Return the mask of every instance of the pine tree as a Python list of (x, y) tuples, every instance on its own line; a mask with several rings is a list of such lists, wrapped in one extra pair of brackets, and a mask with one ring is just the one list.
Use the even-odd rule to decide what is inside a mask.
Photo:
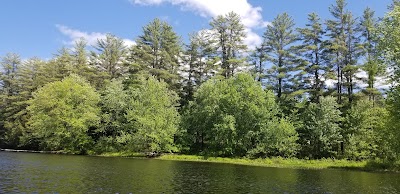
[[(105, 81), (109, 78), (109, 74), (96, 67), (97, 63), (93, 62), (90, 61), (89, 54), (86, 48), (87, 46), (87, 42), (83, 39), (79, 39), (81, 40), (76, 41), (74, 46), (71, 52), (70, 51), (71, 59), (71, 64), (72, 68), (71, 72), (85, 79), (90, 82), (90, 84), (100, 90), (103, 86)], [(91, 58), (96, 61), (97, 59), (95, 58)]]
[(240, 70), (245, 62), (245, 58), (243, 56), (243, 52), (247, 50), (247, 46), (242, 42), (246, 36), (244, 25), (241, 22), (240, 16), (233, 12), (231, 12), (225, 15), (220, 15), (214, 18), (213, 19), (210, 24), (212, 29), (215, 34), (214, 35), (217, 40), (217, 47), (216, 51), (220, 51), (218, 55), (221, 61), (222, 75), (225, 77), (229, 77), (233, 75), (236, 71)]
[(353, 16), (352, 13), (347, 10), (346, 9), (347, 4), (346, 0), (336, 0), (336, 4), (330, 7), (330, 12), (334, 19), (327, 20), (327, 28), (329, 40), (329, 45), (333, 59), (333, 66), (336, 66), (336, 74), (337, 80), (336, 91), (338, 103), (340, 104), (344, 103), (342, 98), (343, 94), (347, 89), (347, 94), (348, 100), (351, 105), (354, 97), (353, 95), (355, 87), (356, 76), (355, 75), (358, 70), (357, 62), (359, 57), (359, 51), (358, 47), (359, 43), (359, 37), (356, 30), (356, 20)]
[(305, 89), (309, 91), (310, 97), (311, 102), (319, 102), (320, 97), (323, 95), (324, 83), (326, 79), (325, 74), (330, 70), (326, 69), (329, 67), (325, 63), (325, 59), (324, 55), (326, 50), (326, 44), (323, 38), (325, 33), (321, 24), (319, 16), (315, 13), (308, 14), (309, 23), (306, 24), (306, 28), (298, 28), (302, 42), (302, 43), (299, 47), (301, 52), (304, 56), (308, 62), (308, 65), (304, 68), (305, 78), (303, 79), (306, 84)]
[(155, 76), (158, 80), (164, 80), (169, 86), (169, 88), (177, 92), (180, 90), (179, 82), (180, 80), (179, 70), (180, 66), (179, 59), (182, 50), (180, 38), (173, 30), (172, 26), (167, 23), (157, 18), (143, 27), (143, 34), (139, 36), (136, 42), (138, 44), (132, 48), (132, 62), (139, 65), (134, 67), (136, 72), (147, 72), (151, 75)]
[(336, 0), (336, 5), (331, 5), (329, 10), (334, 19), (326, 21), (328, 34), (327, 34), (330, 39), (329, 42), (329, 48), (333, 56), (332, 66), (336, 66), (336, 79), (337, 77), (336, 90), (337, 100), (340, 105), (342, 102), (342, 97), (343, 89), (342, 91), (343, 83), (343, 74), (342, 70), (344, 66), (344, 60), (347, 50), (345, 32), (345, 26), (346, 12), (345, 8), (347, 4), (344, 0)]
[(186, 50), (183, 56), (181, 56), (182, 62), (185, 69), (183, 70), (184, 74), (183, 85), (183, 104), (185, 104), (193, 98), (193, 94), (199, 86), (217, 73), (218, 71), (215, 60), (212, 55), (213, 51), (213, 47), (214, 41), (210, 36), (209, 31), (202, 30), (194, 34), (190, 34), (190, 44), (186, 46)]
[(295, 47), (292, 46), (297, 40), (297, 36), (294, 31), (294, 26), (295, 24), (293, 18), (286, 13), (278, 15), (267, 28), (266, 32), (264, 34), (264, 39), (265, 51), (267, 55), (267, 61), (272, 62), (272, 67), (268, 70), (266, 76), (271, 85), (273, 89), (276, 93), (279, 100), (283, 97), (283, 95), (293, 91), (292, 82), (290, 82), (294, 79), (294, 75), (291, 72), (295, 70), (294, 62), (297, 60), (296, 57)]
[(19, 89), (17, 79), (17, 73), (19, 69), (21, 64), (21, 60), (18, 54), (13, 53), (9, 53), (1, 59), (0, 65), (0, 70), (2, 70), (0, 74), (0, 117), (0, 129), (2, 129), (0, 140), (3, 142), (7, 142), (8, 145), (14, 146), (18, 145), (18, 139), (20, 134), (17, 130), (13, 130), (9, 125), (10, 121), (12, 121), (12, 117), (18, 112), (17, 108), (13, 106), (13, 103), (17, 101), (19, 96)]
[(377, 51), (378, 36), (377, 35), (377, 24), (378, 26), (377, 20), (374, 16), (375, 12), (369, 8), (366, 8), (363, 13), (363, 16), (360, 22), (360, 27), (359, 29), (361, 33), (361, 43), (360, 45), (362, 49), (363, 59), (363, 64), (362, 68), (367, 74), (367, 80), (368, 86), (365, 90), (365, 93), (369, 96), (369, 100), (375, 101), (375, 96), (380, 94), (379, 90), (376, 88), (376, 84), (377, 76), (381, 75), (385, 72), (385, 68), (382, 61), (379, 58), (379, 54)]
[(252, 64), (254, 65), (253, 70), (254, 73), (257, 81), (262, 82), (264, 76), (266, 56), (265, 51), (265, 45), (261, 44), (260, 46), (255, 48), (254, 51), (251, 52), (250, 59)]
[(127, 73), (126, 63), (126, 59), (128, 50), (124, 44), (123, 40), (111, 34), (107, 34), (105, 39), (99, 39), (94, 47), (99, 53), (92, 52), (93, 57), (92, 61), (102, 72), (107, 72), (110, 79), (119, 77)]

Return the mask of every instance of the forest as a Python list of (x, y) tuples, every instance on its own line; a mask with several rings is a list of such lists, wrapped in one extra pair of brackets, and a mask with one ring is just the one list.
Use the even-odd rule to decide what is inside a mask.
[(121, 38), (108, 34), (105, 39), (99, 39), (96, 45), (88, 45), (84, 39), (76, 42), (73, 48), (63, 47), (50, 59), (32, 58), (23, 61), (17, 53), (8, 53), (0, 59), (0, 148), (59, 151), (75, 154), (96, 154), (126, 151), (142, 153), (179, 153), (208, 156), (261, 158), (274, 157), (313, 159), (327, 158), (357, 160), (381, 159), (394, 161), (400, 159), (400, 88), (398, 84), (400, 80), (400, 1), (394, 0), (384, 17), (378, 18), (372, 9), (366, 8), (362, 15), (354, 15), (346, 6), (346, 0), (338, 0), (325, 10), (330, 12), (330, 18), (321, 19), (317, 13), (309, 13), (306, 26), (297, 29), (294, 19), (286, 13), (278, 14), (263, 33), (263, 43), (250, 50), (243, 42), (246, 32), (239, 15), (233, 12), (213, 18), (207, 29), (192, 33), (186, 44), (167, 22), (156, 18), (142, 28), (142, 34), (136, 38), (133, 46), (126, 46)]

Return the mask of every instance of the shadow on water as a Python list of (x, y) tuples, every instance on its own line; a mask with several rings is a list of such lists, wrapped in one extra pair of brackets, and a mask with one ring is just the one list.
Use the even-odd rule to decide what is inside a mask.
[(354, 166), (342, 167), (332, 166), (327, 168), (332, 169), (337, 169), (342, 170), (357, 171), (369, 172), (384, 173), (390, 173), (399, 174), (400, 172), (400, 167), (399, 162), (395, 161), (368, 161), (366, 165), (362, 167)]

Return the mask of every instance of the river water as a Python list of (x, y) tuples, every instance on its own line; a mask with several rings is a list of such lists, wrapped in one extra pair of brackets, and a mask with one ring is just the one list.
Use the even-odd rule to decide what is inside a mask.
[(375, 173), (334, 169), (320, 170), (285, 169), (224, 164), (189, 162), (171, 161), (166, 161), (150, 159), (114, 158), (82, 156), (24, 153), (0, 152), (0, 193), (400, 193), (400, 174), (394, 173)]

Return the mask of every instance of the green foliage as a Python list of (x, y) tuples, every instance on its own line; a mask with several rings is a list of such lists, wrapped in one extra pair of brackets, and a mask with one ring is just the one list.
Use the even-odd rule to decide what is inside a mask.
[(327, 97), (321, 98), (319, 104), (314, 103), (310, 103), (304, 113), (302, 114), (301, 119), (303, 123), (301, 128), (299, 128), (300, 143), (302, 147), (301, 155), (305, 157), (315, 158), (332, 157), (337, 157), (339, 153), (341, 140), (342, 140), (341, 129), (339, 125), (342, 119), (340, 110), (338, 105), (333, 97)]
[(100, 53), (92, 53), (93, 58), (93, 62), (99, 67), (101, 72), (106, 72), (110, 79), (115, 78), (122, 76), (128, 70), (125, 66), (127, 54), (127, 50), (124, 44), (123, 40), (111, 34), (107, 34), (105, 39), (99, 39), (96, 44), (95, 49)]
[(115, 79), (105, 85), (105, 89), (101, 93), (101, 102), (100, 104), (102, 112), (101, 117), (101, 124), (96, 131), (97, 144), (95, 150), (97, 152), (105, 152), (118, 151), (122, 149), (124, 145), (120, 145), (117, 141), (118, 136), (124, 131), (127, 124), (126, 117), (125, 118), (127, 108), (128, 98), (128, 94), (123, 85), (122, 80), (115, 80)]
[(139, 65), (132, 67), (132, 71), (141, 72), (143, 71), (147, 74), (154, 76), (159, 80), (163, 80), (168, 84), (169, 88), (179, 92), (179, 79), (180, 75), (178, 73), (179, 65), (178, 57), (181, 51), (181, 44), (179, 36), (173, 31), (173, 27), (166, 22), (156, 18), (147, 25), (143, 27), (143, 34), (139, 36), (135, 43), (137, 43), (132, 49), (131, 57), (134, 63)]
[(393, 88), (392, 89), (389, 94), (387, 100), (387, 108), (389, 112), (389, 118), (387, 128), (387, 130), (385, 134), (385, 138), (391, 148), (392, 153), (387, 155), (393, 158), (393, 156), (398, 158), (400, 153), (400, 140), (399, 142), (400, 134), (400, 121), (400, 87), (398, 86), (397, 86)]
[[(400, 79), (399, 33), (400, 15), (399, 1), (395, 0), (388, 14), (380, 21), (375, 18), (372, 9), (366, 9), (359, 21), (346, 7), (346, 0), (338, 0), (329, 8), (332, 17), (323, 23), (316, 14), (310, 14), (306, 26), (295, 31), (293, 19), (287, 13), (279, 14), (265, 30), (263, 44), (255, 46), (256, 50), (249, 56), (244, 41), (247, 33), (239, 15), (233, 12), (213, 18), (210, 24), (211, 30), (202, 30), (190, 36), (190, 44), (183, 50), (179, 36), (167, 22), (156, 19), (143, 27), (143, 33), (136, 39), (136, 44), (128, 49), (122, 39), (109, 34), (94, 45), (95, 52), (88, 54), (86, 40), (77, 41), (73, 48), (62, 47), (53, 58), (46, 60), (34, 58), (22, 61), (17, 54), (7, 54), (0, 62), (0, 147), (29, 149), (60, 150), (75, 153), (119, 153), (126, 156), (138, 152), (173, 152), (178, 151), (206, 155), (238, 157), (297, 157), (312, 158), (343, 157), (354, 160), (381, 159), (384, 166), (394, 161), (399, 155), (400, 87), (396, 86)], [(385, 97), (378, 87), (378, 78), (385, 76), (386, 64), (392, 71), (394, 86), (387, 96), (386, 104), (381, 101)], [(254, 64), (255, 77), (237, 72), (247, 69), (245, 59), (247, 55)], [(360, 66), (367, 74), (365, 79), (358, 78)], [(265, 91), (260, 84), (268, 81), (271, 91)], [(182, 120), (177, 112), (178, 108), (183, 114)], [(368, 86), (363, 87), (360, 81), (364, 81)]]
[(382, 54), (383, 58), (388, 65), (394, 70), (394, 74), (392, 76), (392, 80), (396, 82), (400, 81), (400, 33), (398, 29), (400, 25), (400, 7), (397, 3), (389, 13), (387, 13), (380, 25), (379, 28), (380, 35), (378, 49)]
[(320, 97), (323, 95), (324, 80), (326, 80), (327, 75), (329, 71), (329, 67), (326, 63), (326, 57), (324, 57), (324, 52), (326, 52), (326, 41), (323, 40), (323, 36), (325, 35), (319, 16), (315, 13), (308, 14), (308, 19), (309, 23), (306, 24), (306, 28), (300, 28), (298, 29), (300, 36), (302, 40), (302, 44), (299, 46), (299, 50), (303, 55), (307, 61), (308, 61), (304, 67), (300, 66), (299, 70), (301, 70), (302, 81), (305, 82), (303, 86), (299, 86), (307, 91), (310, 95), (310, 102), (319, 102)]
[(99, 121), (99, 112), (98, 103), (100, 99), (99, 94), (83, 79), (75, 75), (72, 75), (60, 81), (53, 82), (46, 85), (33, 94), (33, 99), (29, 102), (28, 111), (31, 116), (28, 123), (30, 129), (25, 132), (27, 139), (34, 138), (39, 139), (41, 148), (45, 150), (62, 150), (74, 153), (85, 153), (93, 144), (93, 140), (88, 134), (90, 128), (98, 125)]
[(186, 142), (192, 152), (202, 152), (206, 154), (221, 156), (243, 156), (248, 154), (260, 156), (275, 155), (279, 154), (290, 155), (296, 152), (296, 146), (293, 142), (297, 140), (293, 126), (285, 120), (277, 120), (275, 115), (278, 111), (272, 93), (263, 91), (260, 84), (253, 79), (250, 75), (244, 74), (238, 74), (233, 77), (228, 79), (218, 78), (214, 78), (204, 83), (194, 95), (194, 101), (189, 104), (185, 113), (184, 113), (182, 126), (187, 132)]
[(225, 15), (220, 15), (214, 18), (210, 23), (214, 38), (216, 41), (217, 48), (212, 50), (217, 51), (217, 55), (221, 62), (222, 74), (224, 77), (228, 77), (233, 76), (240, 66), (244, 66), (245, 60), (243, 56), (243, 52), (247, 49), (247, 45), (244, 44), (244, 38), (246, 37), (245, 28), (240, 19), (240, 15), (234, 12), (230, 12)]
[(274, 93), (275, 91), (279, 100), (282, 96), (291, 92), (295, 88), (292, 88), (291, 82), (294, 78), (293, 72), (295, 69), (294, 64), (297, 59), (295, 53), (296, 55), (296, 47), (292, 46), (296, 42), (298, 38), (294, 31), (295, 24), (293, 18), (286, 13), (278, 15), (267, 28), (264, 34), (264, 40), (263, 45), (265, 45), (264, 51), (267, 55), (267, 61), (272, 62), (272, 67), (268, 70), (266, 75), (268, 78), (269, 84), (273, 89)]
[(358, 102), (347, 112), (344, 123), (344, 134), (343, 132), (345, 143), (345, 155), (347, 158), (360, 160), (367, 159), (373, 159), (376, 157), (383, 157), (387, 153), (388, 148), (385, 144), (385, 136), (386, 132), (385, 130), (388, 113), (385, 108), (378, 106), (379, 105), (374, 106), (373, 102), (364, 100)]
[(129, 98), (127, 104), (126, 116), (127, 122), (127, 128), (121, 136), (121, 141), (125, 141), (128, 146), (131, 146), (131, 149), (135, 151), (158, 152), (170, 152), (177, 151), (176, 147), (174, 144), (174, 135), (176, 134), (180, 118), (177, 108), (177, 103), (179, 99), (176, 93), (168, 89), (168, 85), (162, 81), (157, 81), (155, 77), (150, 77), (146, 79), (142, 78), (141, 81), (141, 85), (137, 88), (129, 88)]

